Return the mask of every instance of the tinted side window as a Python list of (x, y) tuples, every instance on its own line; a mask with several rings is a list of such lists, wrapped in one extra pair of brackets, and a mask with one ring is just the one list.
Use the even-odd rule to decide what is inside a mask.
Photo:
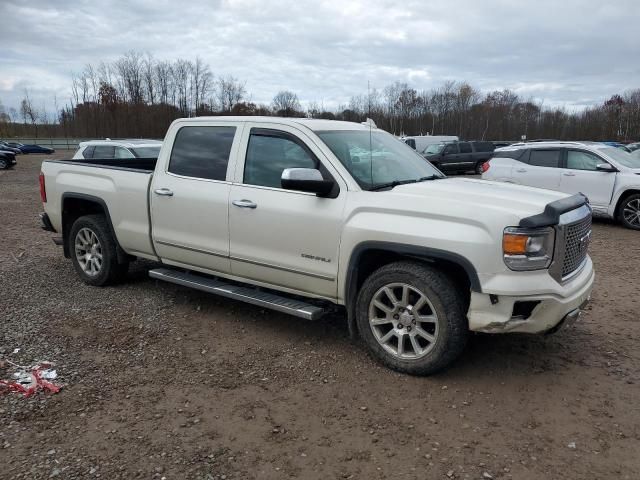
[(460, 153), (471, 153), (472, 151), (471, 145), (469, 143), (465, 142), (461, 142), (457, 145), (459, 145)]
[(100, 146), (95, 146), (92, 158), (103, 159), (113, 159), (115, 150), (114, 146)]
[(450, 144), (444, 147), (443, 154), (456, 154), (458, 153), (458, 149), (456, 145), (457, 144)]
[(89, 146), (85, 148), (82, 153), (83, 158), (88, 159), (93, 158), (94, 154), (95, 146)]
[(121, 147), (116, 147), (115, 150), (115, 158), (123, 159), (128, 158), (135, 158), (135, 157), (128, 149)]
[(560, 150), (546, 150), (532, 149), (530, 153), (529, 164), (536, 166), (547, 167), (552, 167), (559, 168)]
[(289, 168), (318, 168), (318, 162), (314, 155), (294, 139), (276, 133), (272, 135), (252, 132), (250, 137), (246, 155), (244, 171), (244, 184), (281, 188), (281, 176), (284, 169)]
[(181, 128), (176, 135), (169, 163), (168, 171), (178, 175), (215, 180), (225, 180), (232, 145), (235, 134), (236, 127), (226, 126), (187, 126)]
[(571, 169), (588, 170), (595, 171), (598, 164), (607, 163), (595, 155), (584, 151), (569, 150), (567, 153), (567, 168)]
[(408, 139), (404, 141), (406, 142), (405, 143), (415, 150), (416, 148), (416, 144), (415, 139)]
[(494, 151), (495, 147), (492, 142), (472, 142), (474, 148), (476, 152), (490, 152)]

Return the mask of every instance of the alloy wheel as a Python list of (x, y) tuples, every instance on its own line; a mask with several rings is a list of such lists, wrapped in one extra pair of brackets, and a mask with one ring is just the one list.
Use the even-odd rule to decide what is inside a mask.
[(376, 340), (386, 351), (395, 357), (404, 360), (415, 360), (423, 357), (429, 353), (435, 345), (439, 334), (436, 311), (426, 294), (413, 286), (405, 283), (391, 283), (380, 288), (373, 297), (369, 305), (369, 324)]

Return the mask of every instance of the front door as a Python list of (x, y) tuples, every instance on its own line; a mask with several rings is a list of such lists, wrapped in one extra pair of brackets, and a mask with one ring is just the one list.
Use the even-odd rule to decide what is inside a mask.
[[(292, 127), (280, 125), (275, 130), (273, 124), (255, 124), (246, 127), (240, 150), (236, 181), (231, 188), (229, 210), (231, 269), (233, 275), (299, 292), (334, 299), (337, 294), (338, 251), (347, 186), (340, 185), (336, 198), (322, 198), (310, 193), (286, 190), (281, 187), (281, 173), (286, 168), (315, 168), (320, 170), (325, 178), (330, 177), (337, 181), (338, 177), (322, 153), (305, 133)], [(244, 162), (240, 160), (244, 151)]]
[(165, 167), (155, 172), (150, 189), (153, 243), (157, 253), (164, 263), (220, 273), (230, 273), (229, 249), (228, 207), (231, 184), (227, 171), (231, 161), (234, 143), (240, 140), (239, 125), (185, 125), (177, 131), (169, 159), (165, 161)]
[(566, 152), (565, 168), (562, 169), (560, 190), (570, 194), (582, 193), (587, 196), (593, 207), (599, 210), (608, 207), (611, 201), (616, 175), (615, 171), (609, 172), (597, 171), (596, 166), (607, 162), (603, 159), (590, 152), (580, 150), (568, 149)]

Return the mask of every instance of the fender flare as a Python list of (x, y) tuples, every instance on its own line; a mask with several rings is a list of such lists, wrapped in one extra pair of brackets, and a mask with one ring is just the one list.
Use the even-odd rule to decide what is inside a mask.
[(471, 290), (482, 294), (482, 289), (477, 271), (473, 265), (466, 257), (449, 251), (422, 246), (380, 241), (365, 241), (356, 245), (352, 252), (348, 263), (345, 284), (345, 293), (344, 298), (347, 315), (349, 334), (352, 339), (357, 336), (357, 328), (355, 318), (355, 302), (357, 294), (358, 265), (363, 254), (370, 250), (382, 250), (410, 257), (433, 261), (443, 260), (457, 265), (463, 269), (469, 280)]
[(115, 232), (108, 207), (106, 203), (102, 198), (87, 194), (72, 192), (64, 192), (61, 197), (61, 212), (63, 244), (63, 248), (65, 257), (69, 258), (70, 254), (68, 247), (68, 241), (69, 229), (72, 225), (67, 225), (64, 219), (64, 207), (66, 199), (76, 199), (94, 203), (100, 206), (104, 212), (110, 232), (116, 244), (118, 263), (123, 263), (127, 261), (127, 255), (120, 245)]

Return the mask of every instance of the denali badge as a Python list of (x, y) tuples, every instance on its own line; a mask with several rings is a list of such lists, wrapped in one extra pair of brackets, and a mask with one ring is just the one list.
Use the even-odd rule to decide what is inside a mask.
[(330, 263), (331, 261), (331, 259), (329, 259), (322, 257), (312, 255), (303, 253), (302, 252), (301, 256), (308, 259), (326, 262), (326, 263)]

